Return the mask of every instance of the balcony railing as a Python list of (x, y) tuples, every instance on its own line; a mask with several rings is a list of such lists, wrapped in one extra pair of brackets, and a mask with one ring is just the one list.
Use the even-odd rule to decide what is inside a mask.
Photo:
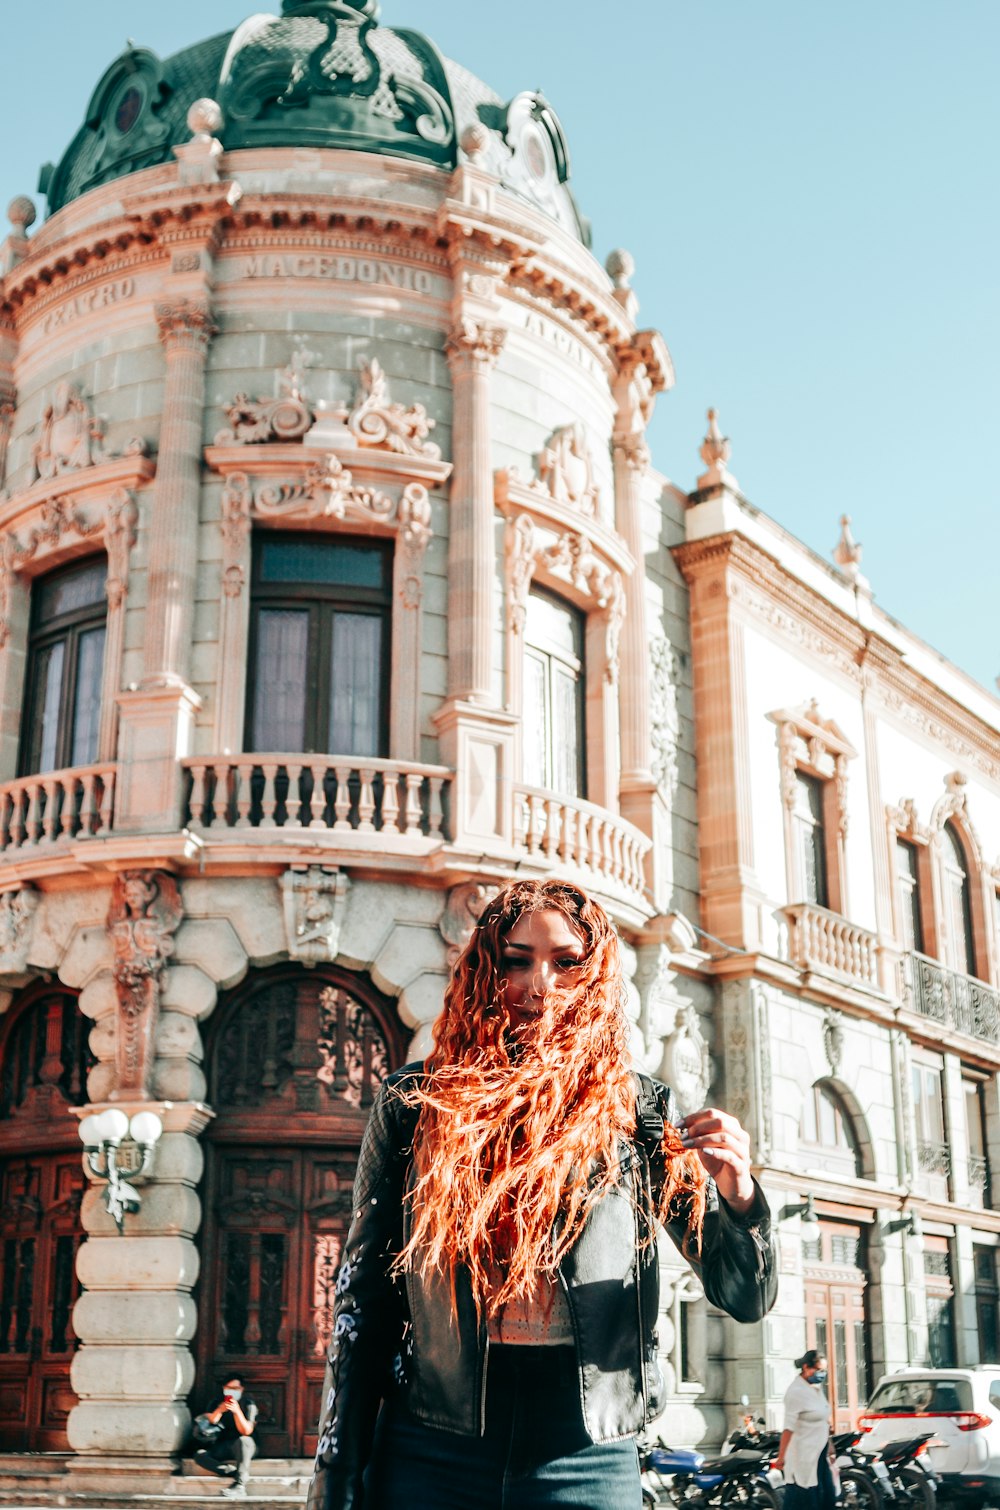
[(905, 956), (905, 987), (913, 1010), (923, 1017), (955, 1031), (996, 1044), (1000, 1044), (1000, 992), (981, 981), (946, 968), (936, 961), (917, 953)]
[(645, 888), (644, 860), (652, 841), (628, 821), (581, 799), (561, 797), (547, 790), (516, 785), (513, 794), (514, 807), (513, 838), (515, 851), (580, 871), (596, 883), (642, 898)]
[(780, 910), (788, 925), (788, 960), (800, 969), (836, 975), (878, 989), (877, 947), (875, 935), (835, 913), (813, 904), (795, 904)]
[(259, 753), (243, 757), (218, 756), (187, 758), (182, 763), (187, 772), (184, 823), (195, 832), (211, 834), (243, 830), (319, 830), (445, 841), (448, 837), (448, 804), (452, 774), (447, 768), (406, 762), (325, 755)]
[(28, 849), (40, 849), (73, 839), (104, 835), (110, 831), (116, 769), (114, 764), (96, 764), (19, 778), (0, 786), (0, 852), (8, 855)]

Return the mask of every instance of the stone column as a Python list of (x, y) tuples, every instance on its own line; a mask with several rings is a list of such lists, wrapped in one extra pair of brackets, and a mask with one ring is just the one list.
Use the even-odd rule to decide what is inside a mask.
[(496, 567), (494, 536), (494, 492), (491, 451), (489, 375), (502, 350), (506, 334), (502, 328), (465, 317), (453, 329), (446, 348), (453, 384), (453, 471), (450, 496), (448, 644), (450, 697), (484, 705), (493, 705), (492, 670), (493, 600)]
[(616, 525), (635, 562), (635, 568), (625, 581), (626, 609), (621, 638), (620, 700), (621, 716), (621, 778), (623, 784), (652, 786), (651, 761), (650, 682), (649, 645), (645, 596), (645, 557), (642, 526), (641, 482), (651, 457), (642, 432), (624, 428), (615, 432), (613, 442)]
[(208, 306), (194, 299), (157, 305), (156, 314), (166, 360), (163, 409), (154, 500), (149, 527), (148, 580), (143, 687), (187, 686), (189, 673), (197, 560), (206, 354), (215, 329)]
[(163, 409), (155, 489), (148, 518), (148, 579), (143, 678), (139, 689), (120, 694), (120, 766), (116, 792), (115, 828), (121, 832), (175, 831), (180, 828), (181, 767), (177, 758), (190, 752), (194, 717), (201, 702), (189, 684), (197, 566), (206, 352), (215, 328), (205, 299), (182, 297), (157, 306), (157, 318), (166, 358)]

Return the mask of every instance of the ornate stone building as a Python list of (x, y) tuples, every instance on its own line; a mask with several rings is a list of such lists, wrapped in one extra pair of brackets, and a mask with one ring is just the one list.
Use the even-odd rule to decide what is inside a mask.
[[(625, 940), (637, 1061), (672, 1078), (688, 1106), (702, 1102), (710, 1079), (711, 991), (682, 915), (697, 915), (697, 867), (685, 587), (670, 550), (683, 541), (685, 499), (651, 469), (643, 431), (672, 370), (662, 337), (639, 324), (628, 255), (596, 261), (570, 189), (567, 144), (551, 104), (535, 93), (505, 101), (417, 34), (378, 25), (374, 0), (285, 0), (280, 17), (261, 15), (167, 60), (132, 45), (103, 76), (63, 160), (42, 174), (50, 214), (33, 235), (34, 206), (17, 199), (0, 253), (0, 1211), (0, 1448), (70, 1450), (101, 1473), (124, 1454), (165, 1466), (220, 1381), (239, 1371), (262, 1404), (261, 1450), (280, 1457), (310, 1451), (354, 1161), (372, 1092), (384, 1072), (426, 1046), (450, 963), (490, 889), (511, 872), (577, 877), (610, 908)], [(675, 1437), (717, 1436), (736, 1381), (724, 1361), (698, 1379), (707, 1326), (692, 1279), (665, 1254), (664, 1353)], [(112, 1107), (163, 1119), (154, 1165), (118, 1234), (98, 1182), (85, 1186), (76, 1118)], [(713, 1356), (735, 1355), (724, 1325), (711, 1322)]]
[(779, 1225), (783, 1268), (778, 1304), (759, 1337), (739, 1336), (726, 1383), (778, 1409), (793, 1357), (810, 1344), (829, 1352), (832, 1404), (846, 1428), (879, 1373), (908, 1364), (1000, 1362), (997, 1179), (1000, 1168), (1000, 703), (875, 606), (846, 515), (831, 567), (746, 502), (728, 469), (729, 447), (711, 414), (702, 475), (688, 505), (685, 543), (673, 552), (690, 590), (703, 926), (716, 940), (708, 967), (719, 985), (717, 1068), (727, 1104), (750, 1127)]

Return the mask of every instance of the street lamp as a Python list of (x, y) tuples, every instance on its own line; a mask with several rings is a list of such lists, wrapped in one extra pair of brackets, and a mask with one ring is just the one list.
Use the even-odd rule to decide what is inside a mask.
[(98, 1179), (106, 1182), (105, 1206), (122, 1234), (124, 1230), (124, 1214), (138, 1212), (142, 1201), (139, 1192), (122, 1175), (127, 1175), (129, 1180), (143, 1177), (151, 1171), (155, 1147), (163, 1131), (162, 1121), (156, 1113), (147, 1111), (137, 1113), (130, 1118), (119, 1108), (109, 1107), (103, 1111), (83, 1118), (78, 1129), (90, 1170)]
[(813, 1193), (808, 1193), (805, 1198), (798, 1203), (788, 1204), (781, 1208), (779, 1219), (784, 1220), (796, 1216), (800, 1216), (800, 1231), (803, 1242), (815, 1242), (819, 1236), (819, 1218), (817, 1213)]

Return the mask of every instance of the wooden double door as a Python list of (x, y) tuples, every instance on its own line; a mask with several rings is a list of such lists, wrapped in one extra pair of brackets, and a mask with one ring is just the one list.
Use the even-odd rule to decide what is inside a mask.
[(198, 1290), (198, 1379), (192, 1406), (197, 1411), (217, 1402), (226, 1379), (239, 1376), (261, 1410), (256, 1435), (262, 1456), (309, 1456), (315, 1449), (326, 1350), (331, 1331), (335, 1286), (351, 1214), (351, 1193), (359, 1148), (372, 1097), (384, 1075), (401, 1061), (404, 1040), (389, 1003), (363, 981), (342, 972), (281, 968), (256, 974), (220, 1006), (209, 1050), (210, 1097), (218, 1115), (209, 1132), (203, 1198), (202, 1278)]
[(76, 1257), (83, 1236), (79, 1211), (85, 1186), (81, 1148), (68, 1107), (86, 1100), (85, 1081), (90, 1059), (86, 1045), (89, 1025), (80, 1015), (72, 992), (28, 991), (10, 1009), (0, 1035), (0, 1451), (48, 1451), (66, 1449), (66, 1421), (76, 1398), (70, 1383), (70, 1370), (77, 1343), (71, 1316), (77, 1296)]
[(826, 1355), (828, 1362), (827, 1392), (836, 1432), (852, 1430), (867, 1401), (869, 1385), (865, 1296), (867, 1276), (864, 1264), (864, 1229), (848, 1223), (821, 1222), (819, 1237), (806, 1252), (804, 1265), (807, 1345)]

